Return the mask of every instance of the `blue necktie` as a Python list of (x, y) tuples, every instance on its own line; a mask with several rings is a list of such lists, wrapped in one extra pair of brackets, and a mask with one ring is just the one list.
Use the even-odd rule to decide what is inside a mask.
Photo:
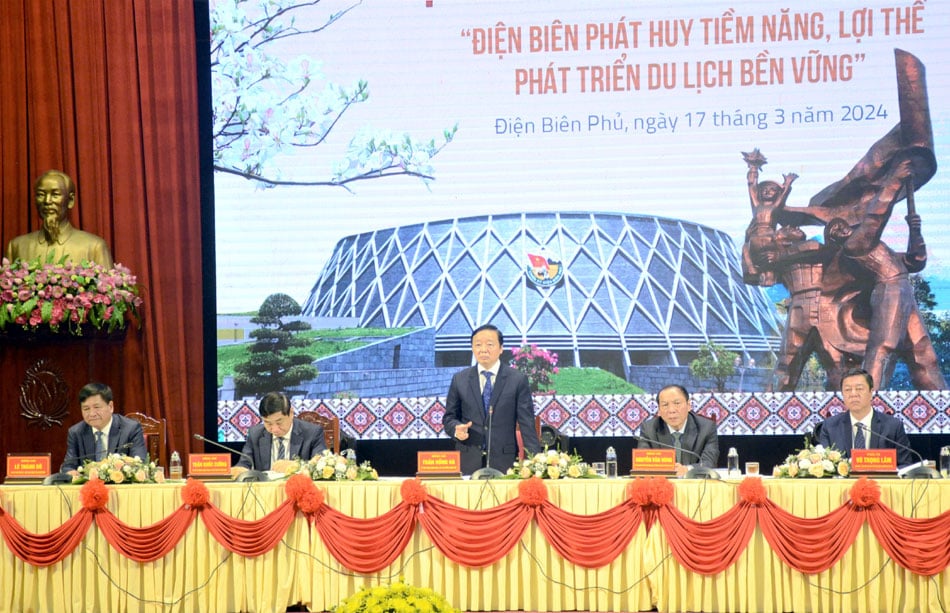
[(856, 426), (856, 433), (854, 438), (853, 449), (863, 449), (867, 448), (867, 445), (865, 433), (865, 428), (864, 424), (859, 422)]
[(483, 406), (486, 417), (488, 416), (490, 404), (491, 404), (492, 386), (491, 378), (493, 373), (489, 371), (483, 371), (485, 378), (485, 384), (483, 388), (482, 394)]
[(286, 455), (285, 440), (283, 437), (278, 437), (278, 441), (277, 460), (284, 460)]

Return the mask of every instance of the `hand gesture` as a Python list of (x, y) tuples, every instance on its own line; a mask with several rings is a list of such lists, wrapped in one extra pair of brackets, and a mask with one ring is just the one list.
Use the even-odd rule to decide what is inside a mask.
[(456, 425), (454, 435), (457, 440), (464, 441), (468, 439), (469, 437), (468, 429), (472, 426), (472, 421), (470, 421), (465, 424), (460, 424)]

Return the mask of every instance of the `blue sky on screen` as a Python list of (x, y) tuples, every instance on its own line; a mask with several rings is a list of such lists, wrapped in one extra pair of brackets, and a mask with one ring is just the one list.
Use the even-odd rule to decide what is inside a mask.
[[(427, 140), (458, 123), (457, 137), (434, 160), (435, 180), (428, 186), (409, 176), (358, 182), (349, 191), (335, 187), (280, 187), (264, 191), (241, 177), (215, 175), (218, 313), (255, 310), (269, 293), (285, 292), (303, 304), (335, 244), (343, 237), (375, 229), (462, 216), (545, 211), (596, 211), (647, 214), (689, 220), (727, 232), (739, 248), (751, 216), (741, 152), (759, 148), (768, 160), (760, 178), (780, 181), (784, 172), (798, 173), (788, 205), (801, 207), (818, 191), (844, 176), (869, 147), (899, 121), (893, 51), (901, 47), (925, 64), (938, 167), (936, 176), (915, 195), (931, 257), (924, 273), (938, 295), (939, 308), (950, 308), (950, 216), (946, 213), (950, 189), (948, 149), (950, 12), (946, 3), (792, 3), (762, 2), (565, 2), (433, 0), (365, 0), (339, 21), (320, 33), (294, 39), (278, 48), (289, 57), (303, 53), (320, 62), (329, 81), (350, 86), (361, 78), (369, 82), (370, 99), (353, 107), (336, 126), (325, 145), (280, 156), (283, 178), (328, 177), (351, 137), (362, 129), (389, 130)], [(622, 79), (605, 92), (590, 80), (593, 74), (627, 64), (640, 70), (639, 88)], [(550, 38), (536, 52), (531, 49), (531, 30), (551, 33), (556, 24), (577, 25), (578, 47)], [(770, 41), (762, 24), (784, 15), (809, 23), (802, 36), (778, 34)], [(897, 251), (905, 249), (904, 203), (898, 205), (883, 238)], [(552, 68), (558, 77), (533, 93), (518, 77)], [(301, 25), (352, 4), (327, 0), (300, 17)], [(628, 37), (601, 48), (601, 38), (587, 35), (623, 23)], [(811, 79), (807, 70), (796, 80), (796, 69), (809, 58), (827, 65)], [(764, 57), (781, 69), (750, 75), (745, 69)], [(753, 25), (743, 36), (729, 23), (736, 17)], [(513, 133), (516, 120), (533, 123), (534, 133)], [(514, 48), (509, 32), (522, 32), (521, 51)], [(651, 83), (651, 76), (665, 73), (666, 85)], [(564, 119), (576, 130), (553, 130)], [(488, 35), (501, 23), (506, 37)], [(488, 54), (488, 39), (503, 43)]]

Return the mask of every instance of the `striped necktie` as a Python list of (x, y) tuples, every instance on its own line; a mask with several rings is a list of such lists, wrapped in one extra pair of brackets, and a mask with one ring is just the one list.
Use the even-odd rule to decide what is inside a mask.
[(867, 449), (867, 441), (865, 433), (865, 425), (860, 422), (856, 424), (856, 431), (853, 444), (853, 449)]
[(96, 461), (101, 461), (105, 459), (107, 453), (107, 448), (105, 442), (104, 433), (100, 430), (95, 433), (96, 443)]

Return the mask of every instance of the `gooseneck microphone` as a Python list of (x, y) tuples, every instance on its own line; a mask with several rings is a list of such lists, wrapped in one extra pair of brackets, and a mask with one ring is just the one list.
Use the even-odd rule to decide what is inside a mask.
[(876, 434), (880, 439), (893, 444), (899, 449), (907, 450), (918, 459), (919, 465), (912, 468), (901, 476), (905, 478), (940, 478), (939, 473), (933, 468), (924, 465), (924, 459), (921, 454), (909, 446), (891, 438), (879, 432), (875, 433), (868, 427), (869, 436)]
[(701, 465), (702, 460), (701, 456), (692, 450), (684, 447), (678, 447), (643, 436), (633, 435), (634, 439), (641, 440), (653, 445), (664, 448), (675, 450), (689, 454), (699, 460), (700, 465), (695, 465), (689, 469), (684, 478), (711, 479), (721, 479), (719, 472), (713, 468), (706, 467)]
[(492, 438), (491, 434), (492, 430), (493, 412), (493, 406), (490, 405), (488, 411), (488, 421), (486, 434), (487, 438), (486, 452), (487, 456), (486, 462), (486, 466), (475, 471), (472, 475), (472, 479), (490, 479), (499, 478), (503, 476), (502, 472), (490, 466)]
[(255, 469), (253, 457), (240, 451), (234, 450), (216, 441), (207, 438), (194, 432), (193, 438), (235, 454), (247, 459), (252, 469), (241, 472), (234, 480), (241, 482), (256, 482), (269, 481), (269, 477), (261, 471)]

